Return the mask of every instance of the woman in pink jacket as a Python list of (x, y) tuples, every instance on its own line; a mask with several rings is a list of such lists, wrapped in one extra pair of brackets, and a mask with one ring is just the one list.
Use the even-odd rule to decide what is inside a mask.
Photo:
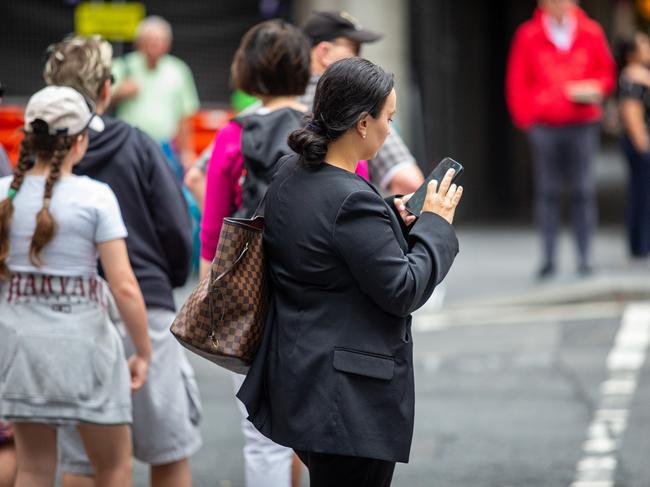
[[(296, 99), (305, 92), (310, 76), (310, 57), (309, 42), (297, 27), (279, 20), (272, 20), (258, 24), (246, 33), (235, 55), (231, 69), (232, 87), (255, 96), (261, 100), (261, 106), (246, 110), (220, 130), (215, 139), (213, 151), (208, 165), (204, 208), (201, 226), (201, 277), (207, 273), (215, 255), (223, 219), (230, 216), (251, 217), (259, 205), (282, 156), (291, 153), (286, 141), (291, 132), (301, 127), (308, 108)], [(247, 414), (239, 402), (242, 415), (242, 427), (245, 438), (244, 454), (247, 486), (288, 487), (292, 484), (292, 450), (274, 443), (260, 434), (246, 418)], [(241, 386), (244, 376), (233, 374), (235, 391)], [(367, 179), (367, 164), (363, 160), (357, 173)]]
[[(232, 83), (235, 88), (254, 95), (261, 100), (261, 106), (245, 111), (219, 131), (215, 139), (213, 151), (208, 166), (204, 209), (201, 227), (201, 274), (207, 272), (215, 254), (223, 218), (231, 216), (251, 217), (257, 207), (276, 169), (277, 160), (291, 151), (285, 142), (290, 132), (301, 127), (308, 107), (298, 102), (297, 97), (303, 94), (309, 80), (310, 64), (309, 42), (298, 28), (285, 22), (274, 20), (261, 23), (248, 31), (235, 55), (231, 70)], [(367, 164), (364, 160), (357, 173), (367, 179)]]

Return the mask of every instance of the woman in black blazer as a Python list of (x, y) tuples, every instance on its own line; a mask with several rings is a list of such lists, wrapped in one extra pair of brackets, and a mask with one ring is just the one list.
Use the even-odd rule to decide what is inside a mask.
[(294, 448), (309, 469), (312, 486), (389, 486), (396, 461), (408, 462), (414, 419), (414, 388), (410, 314), (424, 304), (447, 273), (459, 249), (451, 222), (463, 189), (451, 184), (451, 171), (439, 185), (431, 183), (421, 218), (407, 217), (401, 199), (385, 202), (373, 186), (354, 173), (357, 161), (374, 157), (389, 132), (389, 123), (397, 105), (392, 76), (367, 60), (354, 57), (332, 64), (319, 81), (311, 123), (290, 135), (288, 144), (298, 155), (288, 156), (268, 190), (265, 208), (264, 242), (272, 283), (272, 297), (264, 340), (238, 396), (246, 406), (252, 423), (273, 441)]

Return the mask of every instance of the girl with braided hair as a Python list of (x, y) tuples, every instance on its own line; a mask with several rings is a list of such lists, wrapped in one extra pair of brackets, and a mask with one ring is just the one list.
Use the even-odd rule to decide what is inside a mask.
[[(0, 418), (13, 422), (18, 464), (16, 486), (53, 485), (57, 461), (57, 426), (75, 425), (81, 435), (89, 458), (96, 470), (96, 486), (122, 486), (131, 484), (131, 446), (129, 428), (131, 420), (131, 390), (139, 389), (146, 380), (150, 351), (144, 302), (129, 262), (125, 244), (126, 231), (115, 196), (107, 185), (72, 174), (72, 167), (82, 159), (88, 144), (87, 129), (103, 131), (103, 122), (90, 112), (82, 95), (70, 87), (47, 87), (31, 97), (25, 112), (25, 135), (14, 175), (0, 179), (0, 220), (0, 393)], [(135, 345), (135, 353), (126, 363), (118, 330), (112, 323), (120, 314)], [(97, 273), (98, 256), (106, 276), (108, 287)]]

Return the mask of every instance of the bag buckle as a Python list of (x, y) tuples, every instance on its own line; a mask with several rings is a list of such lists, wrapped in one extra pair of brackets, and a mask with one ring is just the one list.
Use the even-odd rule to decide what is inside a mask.
[(219, 345), (219, 340), (214, 334), (214, 330), (209, 333), (208, 337), (217, 348)]

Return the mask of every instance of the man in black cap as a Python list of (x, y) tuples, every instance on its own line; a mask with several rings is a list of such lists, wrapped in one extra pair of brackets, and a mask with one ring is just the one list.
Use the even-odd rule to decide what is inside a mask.
[[(358, 21), (346, 12), (332, 12), (314, 12), (307, 20), (303, 27), (304, 32), (311, 42), (311, 65), (312, 77), (301, 102), (309, 107), (313, 106), (313, 100), (318, 80), (328, 66), (341, 59), (359, 56), (362, 44), (378, 41), (383, 35), (362, 28)], [(407, 194), (416, 190), (423, 181), (423, 176), (414, 158), (398, 134), (392, 131), (374, 160), (369, 162), (369, 170), (371, 181), (385, 191), (395, 194)]]

